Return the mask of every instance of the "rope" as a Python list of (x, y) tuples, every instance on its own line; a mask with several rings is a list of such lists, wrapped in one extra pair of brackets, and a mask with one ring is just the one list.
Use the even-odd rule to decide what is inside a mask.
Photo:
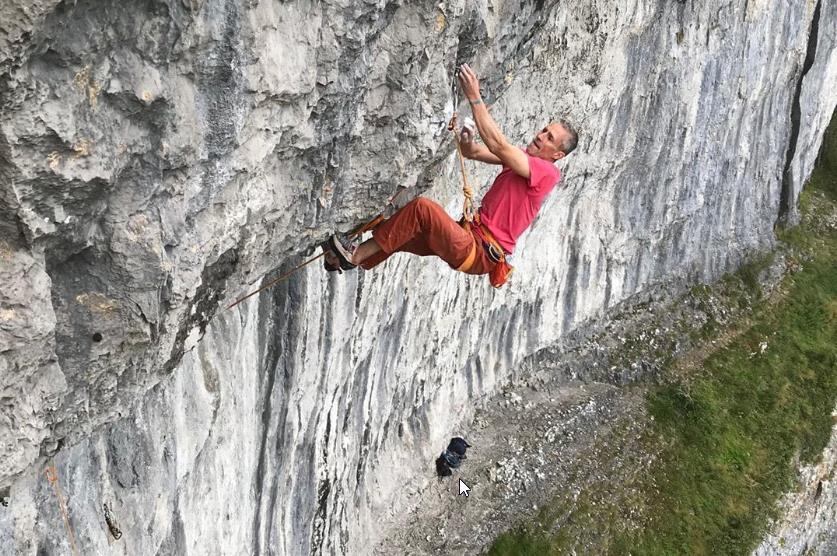
[[(325, 251), (301, 263), (289, 271), (254, 291), (238, 299), (225, 308), (230, 309), (245, 300), (277, 284), (286, 279), (302, 268), (324, 256)], [(381, 213), (371, 220), (361, 225), (350, 232), (347, 237), (353, 239), (374, 228), (384, 220), (384, 216)], [(385, 207), (394, 202), (406, 189), (401, 189), (387, 201)]]
[(61, 494), (58, 482), (58, 476), (57, 469), (51, 459), (50, 464), (44, 471), (46, 478), (51, 485), (56, 496), (60, 513), (61, 513), (68, 536), (72, 552), (76, 556), (79, 554), (76, 545), (74, 532), (70, 523), (65, 502)]
[[(473, 221), (474, 213), (473, 191), (468, 182), (468, 178), (460, 143), (457, 137), (455, 140), (462, 178), (463, 187), (462, 189), (464, 197), (463, 204), (463, 217), (466, 222), (470, 223)], [(454, 133), (456, 133), (457, 114), (454, 112), (447, 128)]]
[(324, 252), (309, 259), (298, 265), (288, 272), (273, 280), (256, 290), (240, 298), (225, 308), (230, 309), (245, 300), (277, 284), (290, 276), (302, 268), (324, 256)]

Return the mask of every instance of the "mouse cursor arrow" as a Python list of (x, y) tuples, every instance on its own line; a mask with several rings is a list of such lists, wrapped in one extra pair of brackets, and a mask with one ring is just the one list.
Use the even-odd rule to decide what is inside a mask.
[(469, 491), (472, 489), (461, 479), (459, 479), (459, 494), (460, 496), (464, 494), (467, 498), (469, 495)]

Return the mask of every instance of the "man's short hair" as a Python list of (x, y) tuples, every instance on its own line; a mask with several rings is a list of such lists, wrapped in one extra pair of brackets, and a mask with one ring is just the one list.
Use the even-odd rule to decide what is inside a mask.
[(564, 139), (562, 147), (563, 152), (567, 155), (574, 151), (578, 143), (578, 132), (572, 124), (566, 120), (561, 119), (557, 122), (568, 132), (568, 136)]

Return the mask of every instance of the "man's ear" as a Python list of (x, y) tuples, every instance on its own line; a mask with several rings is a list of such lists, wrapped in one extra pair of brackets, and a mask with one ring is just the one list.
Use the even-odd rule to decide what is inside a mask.
[(553, 156), (553, 161), (556, 161), (561, 159), (565, 156), (566, 156), (564, 152), (562, 151), (557, 151)]

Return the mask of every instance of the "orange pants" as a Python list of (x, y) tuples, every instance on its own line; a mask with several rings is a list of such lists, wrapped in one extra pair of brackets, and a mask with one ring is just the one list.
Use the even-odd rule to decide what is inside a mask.
[(428, 198), (418, 197), (407, 204), (373, 231), (373, 237), (383, 250), (360, 263), (361, 267), (368, 270), (376, 266), (396, 252), (406, 252), (421, 256), (436, 255), (455, 269), (463, 263), (469, 254), (472, 246), (476, 241), (476, 258), (468, 273), (479, 275), (489, 273), (495, 264), (486, 254), (481, 238), (473, 231), (467, 231), (448, 215), (443, 207)]

